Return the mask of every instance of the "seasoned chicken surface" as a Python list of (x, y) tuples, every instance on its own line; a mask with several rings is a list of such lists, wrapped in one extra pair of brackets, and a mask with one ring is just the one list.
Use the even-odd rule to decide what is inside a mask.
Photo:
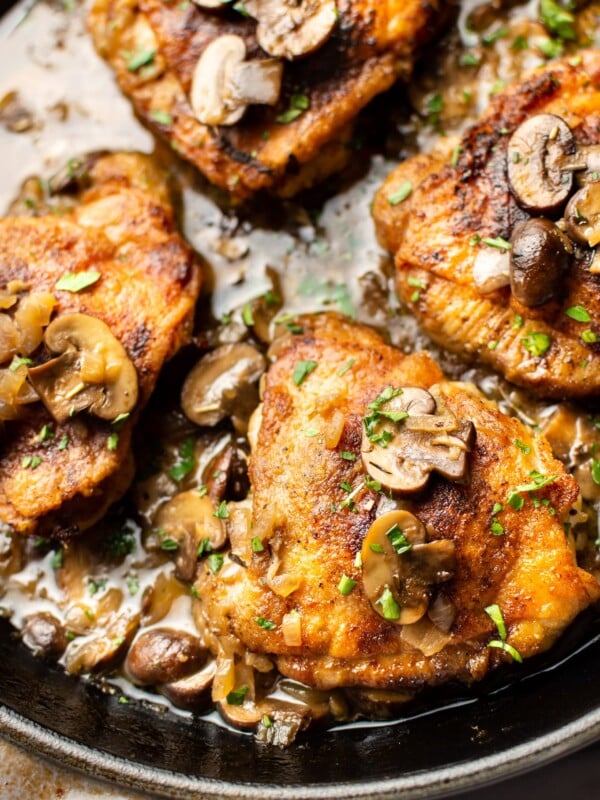
[[(44, 326), (75, 313), (101, 320), (122, 346), (137, 374), (138, 397), (133, 409), (116, 422), (87, 413), (69, 411), (65, 420), (56, 421), (30, 388), (30, 368), (48, 361), (51, 354), (43, 343), (29, 350), (29, 359), (0, 363), (0, 418), (6, 420), (0, 434), (0, 522), (22, 533), (68, 534), (88, 525), (126, 490), (133, 472), (130, 443), (134, 421), (155, 386), (159, 370), (189, 337), (194, 306), (199, 290), (200, 276), (195, 257), (176, 231), (164, 177), (146, 156), (121, 154), (99, 158), (89, 173), (90, 185), (66, 216), (16, 217), (0, 219), (0, 296), (7, 304), (0, 313), (0, 331), (14, 330), (13, 322), (30, 299), (46, 298), (51, 303), (44, 319), (38, 311), (37, 342), (41, 341)], [(13, 409), (1, 398), (8, 381), (17, 378), (29, 400)], [(72, 273), (90, 275), (91, 285), (78, 290), (71, 281)], [(83, 382), (64, 395), (75, 406), (84, 386)], [(90, 353), (89, 369), (98, 368)], [(98, 352), (105, 346), (92, 341)]]
[[(304, 332), (280, 344), (275, 362), (268, 371), (251, 456), (252, 509), (230, 505), (229, 528), (233, 558), (215, 574), (205, 566), (196, 586), (209, 629), (216, 635), (221, 655), (231, 652), (231, 637), (239, 639), (250, 652), (272, 656), (282, 674), (319, 688), (352, 687), (411, 690), (456, 678), (468, 682), (482, 677), (491, 666), (509, 658), (507, 646), (525, 658), (548, 648), (575, 616), (600, 594), (595, 580), (577, 566), (562, 524), (578, 494), (577, 485), (552, 456), (548, 442), (483, 398), (472, 385), (447, 382), (427, 352), (406, 356), (384, 343), (377, 333), (331, 315), (302, 320)], [(389, 387), (430, 389), (441, 412), (474, 424), (476, 441), (467, 446), (467, 474), (458, 482), (433, 474), (422, 491), (392, 494), (372, 481), (363, 464), (365, 420)], [(408, 509), (426, 527), (429, 552), (452, 554), (450, 571), (430, 594), (427, 614), (401, 625), (380, 598), (373, 606), (366, 575), (383, 556), (381, 546), (371, 538), (375, 519), (397, 508)], [(397, 558), (407, 580), (396, 588), (400, 597), (410, 597), (410, 559), (418, 556), (416, 544), (412, 554), (401, 547)], [(485, 609), (493, 607), (507, 631), (500, 633)], [(373, 446), (382, 458), (394, 444)], [(409, 425), (411, 414), (397, 425)]]
[(157, 0), (96, 0), (88, 22), (98, 51), (114, 67), (121, 89), (130, 97), (139, 116), (170, 142), (177, 152), (198, 167), (209, 180), (241, 199), (264, 188), (288, 196), (342, 168), (352, 151), (350, 144), (354, 117), (373, 97), (389, 88), (400, 77), (408, 77), (417, 48), (440, 26), (442, 12), (452, 4), (441, 0), (343, 0), (337, 3), (337, 21), (327, 42), (299, 61), (284, 61), (282, 88), (276, 106), (252, 105), (235, 125), (203, 125), (194, 115), (189, 101), (194, 68), (207, 46), (223, 35), (241, 36), (246, 45), (248, 62), (267, 58), (257, 42), (255, 21), (229, 7), (210, 13), (191, 3), (167, 3)]
[[(595, 233), (585, 243), (577, 229), (588, 235), (584, 217), (590, 206), (578, 208), (579, 187), (596, 182), (599, 174), (589, 155), (600, 142), (600, 51), (590, 51), (568, 61), (552, 63), (495, 97), (481, 120), (468, 130), (450, 159), (420, 155), (400, 165), (379, 190), (373, 209), (380, 242), (395, 255), (398, 292), (425, 331), (442, 346), (485, 362), (516, 383), (552, 398), (586, 398), (600, 392), (600, 276), (595, 255)], [(567, 265), (558, 266), (556, 253), (536, 252), (528, 275), (530, 299), (521, 293), (522, 285), (481, 285), (497, 269), (505, 278), (508, 260), (528, 258), (519, 226), (549, 226)], [(524, 123), (539, 124), (541, 115), (552, 115), (545, 134), (539, 131), (531, 153), (517, 131)], [(531, 170), (527, 189), (538, 195), (538, 201), (523, 203), (515, 174), (517, 170)], [(563, 137), (564, 122), (571, 131), (564, 155), (553, 166), (552, 135)], [(543, 208), (542, 188), (554, 179), (558, 202), (551, 208)], [(570, 212), (572, 220), (562, 236)], [(561, 182), (567, 187), (562, 195)]]

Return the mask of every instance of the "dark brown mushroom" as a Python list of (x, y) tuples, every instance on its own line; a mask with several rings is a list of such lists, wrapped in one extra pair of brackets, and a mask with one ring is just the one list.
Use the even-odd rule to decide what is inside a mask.
[(404, 691), (397, 691), (382, 689), (354, 689), (348, 691), (349, 700), (356, 711), (369, 719), (378, 720), (392, 719), (398, 716), (408, 702), (414, 698), (416, 692)]
[(453, 541), (445, 539), (427, 542), (426, 529), (417, 517), (405, 510), (391, 511), (375, 520), (364, 539), (361, 551), (363, 570), (363, 587), (373, 609), (380, 617), (399, 625), (410, 625), (421, 619), (427, 611), (434, 587), (452, 578), (455, 564), (455, 549)]
[(585, 186), (573, 195), (568, 204), (565, 211), (565, 217), (568, 234), (578, 243), (591, 247), (596, 247), (600, 242), (600, 182), (592, 182)]
[(528, 119), (517, 128), (509, 141), (507, 153), (509, 182), (517, 203), (523, 208), (539, 214), (550, 214), (559, 210), (568, 198), (573, 184), (573, 173), (564, 166), (567, 157), (575, 152), (575, 141), (569, 126), (561, 117), (551, 114), (539, 114)]
[(237, 728), (244, 730), (255, 730), (257, 739), (264, 743), (275, 744), (282, 747), (289, 746), (294, 740), (299, 732), (307, 728), (313, 718), (310, 707), (283, 701), (271, 697), (267, 697), (262, 700), (256, 701), (247, 700), (240, 704), (232, 704), (224, 700), (218, 702), (217, 707), (220, 714), (228, 723)]
[(133, 410), (138, 398), (138, 381), (135, 367), (122, 345), (102, 320), (80, 313), (59, 315), (47, 328), (44, 335), (44, 341), (51, 353), (59, 353), (58, 357), (28, 370), (30, 380), (48, 410), (58, 423), (63, 423), (77, 412), (85, 409), (103, 419), (112, 420)]
[(201, 670), (177, 681), (158, 685), (158, 691), (170, 700), (174, 706), (197, 713), (201, 713), (209, 709), (211, 705), (211, 695), (210, 690), (216, 669), (216, 661), (212, 658)]
[(266, 366), (264, 356), (248, 343), (236, 343), (221, 346), (201, 358), (197, 365), (189, 373), (184, 383), (181, 399), (183, 411), (191, 421), (198, 425), (213, 426), (228, 416), (235, 416), (240, 422), (248, 420), (250, 415), (259, 402), (257, 383)]
[(338, 18), (335, 0), (246, 0), (245, 7), (248, 13), (258, 21), (256, 32), (257, 40), (265, 52), (277, 57), (291, 60), (308, 55), (323, 45), (331, 35)]
[(172, 683), (187, 677), (196, 672), (204, 665), (208, 652), (199, 638), (183, 631), (170, 628), (154, 628), (139, 635), (129, 650), (125, 665), (126, 671), (135, 684), (152, 685)]
[[(403, 493), (418, 491), (425, 486), (432, 471), (436, 471), (451, 480), (461, 480), (465, 477), (467, 469), (466, 455), (471, 449), (474, 437), (474, 428), (471, 422), (461, 422), (450, 413), (434, 414), (436, 404), (432, 396), (424, 390), (407, 386), (400, 395), (378, 407), (380, 417), (374, 429), (363, 428), (362, 453), (363, 463), (370, 476), (392, 491)], [(375, 440), (374, 434), (387, 432), (389, 440), (384, 446)], [(399, 413), (406, 412), (409, 416), (395, 423), (393, 417)]]
[(56, 660), (60, 658), (67, 646), (67, 641), (65, 628), (56, 617), (47, 612), (40, 612), (26, 617), (23, 628), (22, 635), (23, 643), (36, 654)]
[(573, 247), (568, 239), (553, 222), (545, 218), (529, 219), (516, 226), (511, 239), (510, 266), (510, 281), (512, 293), (519, 302), (528, 307), (536, 307), (560, 296), (566, 274), (569, 268)]

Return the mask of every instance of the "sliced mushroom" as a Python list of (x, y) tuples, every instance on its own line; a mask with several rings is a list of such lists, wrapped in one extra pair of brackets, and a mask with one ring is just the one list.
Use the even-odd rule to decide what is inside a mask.
[(125, 666), (126, 671), (131, 677), (134, 683), (142, 685), (151, 685), (173, 683), (187, 677), (196, 672), (205, 664), (208, 652), (199, 638), (183, 631), (170, 628), (154, 628), (140, 634), (131, 647), (128, 653)]
[(157, 689), (177, 707), (197, 713), (207, 711), (211, 704), (211, 697), (210, 690), (216, 669), (216, 661), (212, 658), (201, 670), (177, 681), (159, 685)]
[(384, 720), (396, 718), (408, 702), (414, 698), (416, 692), (404, 691), (397, 691), (382, 689), (353, 689), (348, 692), (349, 698), (354, 708), (362, 715), (373, 720)]
[(222, 10), (228, 6), (227, 0), (193, 0), (194, 4), (202, 9), (211, 10)]
[(454, 542), (450, 540), (439, 540), (427, 543), (426, 529), (417, 517), (405, 510), (391, 511), (375, 520), (364, 539), (361, 551), (363, 570), (362, 574), (364, 590), (374, 611), (383, 618), (398, 625), (410, 625), (421, 619), (427, 611), (432, 593), (435, 586), (452, 578), (455, 564), (455, 553)]
[(188, 375), (184, 383), (181, 399), (183, 411), (190, 420), (198, 425), (214, 426), (227, 416), (235, 414), (238, 420), (247, 419), (258, 404), (258, 389), (256, 385), (266, 366), (265, 358), (251, 345), (244, 343), (236, 343), (221, 346), (204, 356)]
[(560, 296), (566, 274), (569, 268), (573, 248), (568, 239), (553, 222), (544, 218), (528, 220), (516, 226), (511, 239), (510, 264), (510, 281), (512, 293), (519, 302), (528, 307), (536, 307)]
[(198, 549), (203, 541), (207, 540), (212, 549), (220, 549), (226, 542), (226, 531), (222, 520), (214, 516), (215, 506), (208, 496), (201, 497), (195, 489), (177, 495), (160, 508), (155, 518), (155, 526), (163, 531), (167, 537), (177, 542), (176, 570), (178, 578), (189, 583), (194, 579), (196, 570)]
[(190, 102), (194, 114), (201, 123), (208, 125), (233, 125), (239, 121), (250, 104), (259, 104), (275, 105), (279, 99), (283, 69), (282, 63), (274, 59), (246, 61), (246, 46), (242, 37), (226, 34), (212, 41), (203, 52), (198, 61), (193, 72)]
[(136, 370), (122, 345), (102, 320), (80, 313), (58, 316), (47, 328), (44, 335), (44, 341), (49, 350), (60, 355), (56, 358), (28, 370), (28, 376), (47, 409), (60, 424), (75, 413), (85, 409), (102, 419), (113, 420), (118, 416), (132, 411), (138, 399), (138, 382)]
[(600, 182), (592, 182), (585, 186), (573, 195), (568, 204), (565, 211), (565, 217), (568, 234), (578, 243), (592, 247), (600, 244)]
[(523, 208), (536, 213), (547, 214), (558, 211), (567, 199), (571, 191), (573, 183), (573, 173), (564, 167), (568, 157), (575, 152), (575, 141), (569, 126), (562, 118), (552, 114), (539, 114), (528, 119), (514, 132), (509, 142), (507, 153), (509, 182), (517, 203)]
[[(361, 452), (364, 466), (371, 477), (387, 489), (398, 492), (414, 492), (423, 488), (434, 470), (450, 480), (461, 480), (465, 477), (467, 468), (467, 454), (471, 449), (474, 437), (474, 428), (471, 422), (461, 422), (449, 413), (434, 415), (435, 401), (429, 393), (409, 386), (398, 396), (379, 407), (380, 419), (374, 433), (386, 431), (390, 440), (384, 446), (373, 439), (373, 431), (364, 426)], [(388, 419), (389, 413), (407, 411), (409, 417), (396, 423)]]
[(263, 700), (255, 702), (251, 701), (245, 701), (240, 704), (232, 704), (225, 701), (219, 701), (217, 705), (218, 711), (225, 720), (235, 727), (244, 730), (256, 730), (258, 740), (265, 743), (274, 744), (284, 747), (292, 743), (299, 731), (304, 730), (313, 718), (310, 707), (283, 701), (268, 697)]
[(293, 60), (310, 54), (322, 46), (329, 38), (337, 22), (338, 15), (335, 0), (246, 0), (245, 7), (248, 13), (258, 21), (256, 33), (258, 43), (266, 52), (275, 57)]

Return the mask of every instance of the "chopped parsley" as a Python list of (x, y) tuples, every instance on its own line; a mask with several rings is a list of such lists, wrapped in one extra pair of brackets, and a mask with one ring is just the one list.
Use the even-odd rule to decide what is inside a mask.
[(566, 309), (565, 314), (572, 319), (578, 322), (586, 323), (591, 321), (591, 317), (589, 313), (582, 305), (576, 305)]
[(38, 456), (33, 456), (29, 455), (22, 458), (21, 465), (23, 469), (28, 469), (35, 470), (42, 462), (42, 458)]
[(292, 376), (294, 383), (299, 387), (310, 373), (314, 371), (318, 365), (318, 362), (310, 360), (300, 360), (295, 367)]
[(591, 468), (591, 475), (594, 482), (598, 485), (600, 485), (600, 460), (596, 459), (592, 459)]
[(63, 550), (64, 549), (60, 548), (52, 552), (52, 556), (50, 562), (52, 569), (56, 570), (61, 568), (63, 565)]
[(205, 536), (200, 542), (197, 549), (196, 556), (197, 558), (201, 558), (204, 555), (212, 552), (212, 546), (209, 539)]
[(192, 472), (195, 466), (194, 449), (194, 439), (191, 437), (186, 437), (179, 449), (178, 457), (178, 461), (169, 471), (169, 475), (173, 480), (177, 481), (181, 480)]
[(173, 117), (169, 112), (162, 110), (153, 110), (150, 115), (153, 120), (157, 123), (164, 126), (168, 126), (172, 125), (173, 121)]
[(224, 561), (224, 556), (219, 553), (211, 553), (207, 559), (207, 564), (210, 571), (215, 575), (219, 572), (223, 565)]
[(132, 553), (135, 548), (134, 534), (129, 530), (124, 528), (111, 534), (108, 543), (108, 549), (111, 556), (117, 558), (122, 558)]
[(126, 66), (129, 71), (134, 72), (145, 66), (152, 64), (156, 55), (156, 50), (152, 49), (141, 49), (129, 57)]
[(381, 606), (383, 617), (387, 620), (398, 620), (401, 614), (401, 610), (389, 587), (386, 584), (384, 591), (376, 602), (376, 604)]
[(528, 445), (518, 439), (515, 439), (514, 443), (524, 454), (528, 455), (530, 454), (532, 450), (531, 446)]
[(513, 247), (508, 241), (501, 237), (484, 237), (481, 241), (489, 246), (499, 249), (504, 250), (509, 250)]
[(249, 690), (249, 688), (246, 684), (237, 689), (230, 692), (226, 697), (226, 702), (231, 705), (239, 706), (243, 704), (245, 697)]
[(337, 372), (338, 377), (342, 377), (344, 375), (353, 367), (356, 362), (354, 358), (350, 358)]
[(347, 461), (351, 461), (351, 462), (355, 461), (357, 457), (354, 453), (347, 451), (343, 451), (339, 454), (341, 458)]
[(264, 551), (264, 546), (261, 540), (258, 536), (253, 536), (251, 542), (251, 548), (254, 553), (260, 553)]
[(275, 121), (280, 124), (287, 124), (295, 120), (310, 108), (310, 99), (307, 95), (299, 94), (293, 94), (290, 98), (289, 108), (277, 116), (276, 116)]
[(535, 357), (542, 357), (549, 349), (552, 342), (551, 337), (547, 334), (539, 332), (532, 332), (530, 331), (521, 341), (525, 350)]
[(270, 620), (266, 619), (262, 617), (258, 617), (254, 619), (258, 626), (266, 630), (272, 630), (276, 629), (277, 625)]
[(227, 505), (227, 501), (222, 500), (219, 505), (217, 509), (213, 512), (213, 516), (219, 519), (225, 519), (229, 518), (229, 511)]
[(540, 0), (539, 9), (540, 20), (545, 27), (560, 38), (573, 41), (577, 39), (575, 28), (575, 16), (554, 0)]
[(87, 581), (88, 589), (88, 593), (92, 596), (101, 591), (106, 587), (107, 581), (106, 577), (98, 581), (88, 576)]
[(116, 432), (112, 432), (107, 439), (107, 449), (110, 451), (116, 451), (118, 446), (119, 438), (119, 434)]
[(71, 272), (65, 274), (55, 283), (55, 289), (73, 293), (77, 293), (96, 283), (100, 278), (100, 273), (95, 270), (89, 270), (75, 273)]
[(398, 524), (395, 524), (385, 533), (396, 553), (400, 555), (409, 551), (412, 549), (412, 545), (406, 538), (402, 530), (399, 528)]
[(371, 403), (367, 407), (371, 413), (365, 415), (363, 421), (369, 442), (370, 441), (386, 448), (393, 436), (391, 432), (386, 430), (380, 431), (377, 430), (382, 418), (389, 419), (394, 422), (398, 422), (408, 417), (408, 412), (404, 411), (382, 411), (382, 406), (394, 398), (402, 394), (402, 389), (389, 386), (383, 390), (377, 398)]

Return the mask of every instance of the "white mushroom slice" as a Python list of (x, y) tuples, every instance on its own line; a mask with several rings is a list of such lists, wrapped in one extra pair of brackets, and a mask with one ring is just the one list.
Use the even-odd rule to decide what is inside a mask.
[(59, 315), (47, 328), (44, 335), (44, 341), (50, 352), (58, 354), (56, 358), (28, 370), (29, 378), (44, 404), (58, 423), (63, 422), (75, 413), (85, 409), (103, 419), (112, 420), (133, 410), (138, 398), (138, 382), (136, 369), (121, 343), (102, 320), (80, 313)]
[(322, 46), (330, 36), (337, 22), (338, 14), (335, 0), (246, 0), (245, 7), (248, 13), (258, 21), (256, 33), (258, 43), (270, 55), (291, 60), (310, 54)]
[(270, 59), (246, 62), (246, 45), (241, 37), (227, 34), (219, 37), (208, 45), (198, 60), (193, 74), (190, 101), (194, 114), (201, 123), (208, 125), (233, 125), (239, 121), (250, 104), (276, 104), (280, 94), (283, 66), (280, 62)]
[(505, 250), (500, 250), (489, 247), (479, 250), (475, 259), (473, 267), (473, 279), (479, 291), (484, 294), (490, 293), (509, 285), (510, 283), (510, 252)]
[(222, 9), (226, 8), (228, 4), (223, 0), (192, 0), (199, 8), (207, 10), (215, 10)]

